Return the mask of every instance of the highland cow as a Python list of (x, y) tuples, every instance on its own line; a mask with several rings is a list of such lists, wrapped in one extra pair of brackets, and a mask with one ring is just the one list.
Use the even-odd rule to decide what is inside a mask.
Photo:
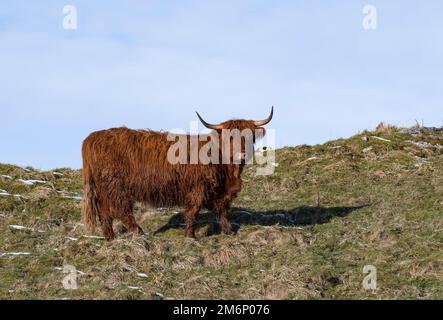
[[(185, 236), (195, 238), (195, 226), (198, 214), (201, 209), (206, 208), (214, 213), (223, 232), (232, 235), (232, 228), (227, 216), (232, 201), (241, 190), (242, 183), (241, 176), (245, 163), (252, 155), (246, 153), (246, 147), (265, 134), (263, 126), (271, 121), (273, 114), (273, 108), (268, 118), (259, 121), (249, 120), (231, 120), (215, 125), (207, 123), (197, 114), (203, 125), (213, 131), (203, 139), (198, 136), (196, 147), (199, 152), (207, 141), (211, 141), (220, 152), (227, 143), (230, 150), (234, 151), (230, 157), (231, 163), (224, 161), (217, 161), (190, 163), (171, 163), (168, 153), (175, 142), (168, 138), (169, 133), (146, 130), (134, 130), (123, 127), (94, 132), (85, 139), (82, 149), (83, 167), (83, 218), (87, 230), (93, 232), (99, 220), (105, 239), (110, 240), (114, 239), (113, 222), (114, 218), (120, 220), (127, 230), (143, 235), (143, 230), (137, 223), (133, 215), (134, 203), (139, 202), (158, 207), (180, 206), (184, 208), (185, 228)], [(233, 130), (249, 130), (254, 133), (251, 139), (242, 139), (240, 150), (236, 154), (232, 139), (223, 138), (222, 131)], [(186, 143), (188, 158), (192, 151), (191, 141), (196, 136), (182, 135)], [(213, 139), (221, 136), (221, 139)]]

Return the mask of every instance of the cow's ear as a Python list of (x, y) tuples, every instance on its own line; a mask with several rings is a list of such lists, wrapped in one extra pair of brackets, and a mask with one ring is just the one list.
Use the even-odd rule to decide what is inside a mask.
[(266, 129), (262, 127), (257, 127), (255, 130), (255, 137), (256, 139), (260, 139), (264, 137), (266, 133)]

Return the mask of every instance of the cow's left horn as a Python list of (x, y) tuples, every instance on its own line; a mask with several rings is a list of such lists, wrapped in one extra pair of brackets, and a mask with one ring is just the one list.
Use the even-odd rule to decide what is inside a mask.
[(220, 124), (215, 125), (207, 123), (199, 114), (197, 111), (196, 113), (199, 119), (206, 128), (207, 126), (207, 128), (216, 130), (223, 129), (223, 126)]
[(274, 108), (272, 105), (270, 116), (269, 114), (268, 118), (264, 119), (265, 120), (254, 121), (254, 125), (257, 126), (261, 126), (265, 125), (271, 121), (273, 116), (273, 108)]

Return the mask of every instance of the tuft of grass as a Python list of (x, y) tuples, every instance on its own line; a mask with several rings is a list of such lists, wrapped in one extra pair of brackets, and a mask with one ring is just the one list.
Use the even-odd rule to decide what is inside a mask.
[[(396, 131), (398, 131), (398, 127), (389, 124), (383, 123), (385, 122), (380, 122), (377, 126), (375, 132), (381, 134), (391, 134)], [(414, 128), (416, 128), (415, 126)]]
[[(126, 233), (119, 222), (115, 226), (119, 236), (112, 242), (85, 237), (80, 214), (81, 171), (62, 168), (47, 172), (0, 163), (0, 189), (11, 195), (0, 197), (0, 299), (320, 299), (443, 299), (443, 130), (439, 128), (400, 128), (380, 123), (375, 132), (365, 131), (350, 138), (331, 141), (321, 145), (289, 147), (276, 150), (277, 167), (271, 176), (256, 176), (256, 166), (247, 167), (244, 174), (244, 188), (235, 203), (230, 219), (238, 233), (234, 237), (216, 233), (214, 214), (202, 211), (198, 223), (198, 241), (191, 240), (183, 237), (183, 219), (180, 208), (157, 209), (138, 204), (135, 215), (147, 234), (142, 237)], [(369, 292), (362, 287), (364, 265), (374, 265), (377, 270), (377, 289)], [(67, 264), (77, 268), (77, 290), (66, 290), (61, 283), (67, 274), (62, 271)], [(43, 181), (34, 185), (23, 184), (20, 179)], [(28, 255), (11, 255), (20, 252)]]

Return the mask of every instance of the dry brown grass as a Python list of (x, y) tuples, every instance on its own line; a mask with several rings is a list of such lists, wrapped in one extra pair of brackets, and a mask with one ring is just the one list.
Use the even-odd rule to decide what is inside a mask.
[(396, 131), (398, 131), (398, 127), (397, 127), (393, 125), (387, 124), (383, 122), (380, 122), (377, 126), (375, 132), (379, 134), (391, 134)]

